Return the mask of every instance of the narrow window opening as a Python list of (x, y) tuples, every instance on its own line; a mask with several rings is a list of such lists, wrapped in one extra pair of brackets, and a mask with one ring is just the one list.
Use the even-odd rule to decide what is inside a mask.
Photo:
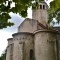
[(42, 5), (40, 5), (40, 9), (42, 9)]
[(31, 48), (30, 53), (30, 60), (33, 60), (33, 50)]
[(45, 9), (45, 5), (43, 5), (43, 9)]

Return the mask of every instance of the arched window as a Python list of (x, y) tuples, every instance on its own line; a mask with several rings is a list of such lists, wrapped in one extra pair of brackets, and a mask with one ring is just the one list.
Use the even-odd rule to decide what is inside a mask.
[(45, 5), (43, 5), (43, 9), (45, 9)]
[(42, 9), (42, 5), (40, 5), (40, 9)]
[(30, 53), (30, 60), (33, 60), (34, 56), (33, 58), (34, 54), (33, 56), (33, 50), (31, 48)]

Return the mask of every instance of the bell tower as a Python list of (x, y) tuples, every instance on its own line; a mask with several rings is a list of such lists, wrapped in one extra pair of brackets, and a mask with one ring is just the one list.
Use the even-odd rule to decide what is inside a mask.
[(46, 26), (46, 25), (48, 21), (48, 15), (47, 11), (48, 7), (47, 3), (44, 1), (43, 1), (39, 3), (39, 7), (36, 9), (32, 9), (32, 19), (38, 20), (40, 23)]

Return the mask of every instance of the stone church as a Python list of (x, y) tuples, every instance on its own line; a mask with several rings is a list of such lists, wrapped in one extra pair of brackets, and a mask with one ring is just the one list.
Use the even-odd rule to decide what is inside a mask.
[(12, 35), (13, 38), (9, 38), (8, 41), (7, 51), (6, 56), (6, 60), (60, 60), (60, 44), (58, 43), (60, 43), (59, 39), (60, 41), (60, 36), (59, 29), (56, 28), (50, 29), (47, 28), (48, 24), (47, 25), (48, 19), (48, 12), (47, 14), (48, 4), (47, 6), (46, 2), (43, 1), (39, 3), (40, 5), (37, 10), (32, 9), (32, 19), (28, 18), (27, 18), (22, 22), (18, 28), (18, 32), (13, 34)]

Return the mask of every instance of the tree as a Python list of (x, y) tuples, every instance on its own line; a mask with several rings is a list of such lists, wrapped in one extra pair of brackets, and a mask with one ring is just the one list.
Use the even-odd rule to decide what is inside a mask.
[(55, 18), (57, 22), (55, 22), (59, 24), (60, 22), (60, 0), (54, 0), (50, 2), (50, 6), (49, 13), (49, 18), (48, 23), (50, 23), (53, 19), (54, 18)]
[(6, 52), (5, 52), (0, 56), (0, 60), (6, 60)]
[[(0, 0), (0, 29), (5, 28), (8, 26), (15, 25), (7, 20), (11, 18), (9, 15), (10, 12), (17, 13), (19, 13), (22, 17), (26, 17), (27, 15), (27, 11), (28, 7), (32, 6), (34, 9), (36, 5), (37, 8), (38, 6), (38, 2), (44, 1), (42, 0)], [(51, 16), (54, 12), (55, 15), (55, 13), (59, 8), (60, 10), (60, 1), (58, 0), (53, 0), (50, 4), (50, 8), (49, 12)], [(15, 6), (13, 7), (11, 6), (13, 2), (14, 4), (15, 2)], [(59, 19), (58, 22), (60, 19), (60, 18), (57, 19)], [(50, 19), (49, 21), (51, 21)], [(57, 14), (57, 16), (58, 16), (58, 15)], [(53, 16), (52, 15), (52, 17), (53, 17)], [(51, 17), (50, 16), (50, 18), (51, 18)]]

